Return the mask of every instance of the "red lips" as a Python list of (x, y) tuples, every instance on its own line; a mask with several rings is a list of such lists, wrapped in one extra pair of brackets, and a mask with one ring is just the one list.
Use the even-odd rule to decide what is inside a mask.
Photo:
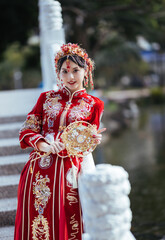
[(75, 81), (73, 82), (67, 82), (71, 85), (72, 85), (76, 83)]

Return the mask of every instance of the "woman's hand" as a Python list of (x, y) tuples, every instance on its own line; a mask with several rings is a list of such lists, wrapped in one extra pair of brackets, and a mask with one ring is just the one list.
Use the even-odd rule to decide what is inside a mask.
[(36, 144), (39, 151), (45, 152), (47, 153), (51, 152), (51, 153), (55, 154), (65, 149), (65, 145), (58, 140), (54, 141), (52, 144), (48, 144), (48, 143), (42, 140), (39, 140)]
[(101, 143), (102, 139), (102, 134), (99, 133), (101, 133), (107, 130), (105, 129), (107, 128), (103, 128), (103, 129), (98, 130), (97, 134), (94, 134), (93, 137), (94, 138), (96, 139), (96, 143), (99, 144)]
[(58, 153), (59, 152), (60, 152), (65, 149), (65, 145), (61, 142), (59, 140), (55, 140), (55, 142), (50, 145), (50, 151), (54, 154)]

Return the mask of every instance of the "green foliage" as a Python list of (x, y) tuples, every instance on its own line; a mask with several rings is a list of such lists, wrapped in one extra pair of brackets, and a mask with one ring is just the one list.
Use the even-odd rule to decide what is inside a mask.
[[(0, 49), (0, 53), (1, 53), (5, 50), (7, 46), (13, 43), (19, 41), (20, 45), (25, 45), (31, 31), (35, 32), (38, 31), (38, 1), (28, 0), (25, 2), (21, 0), (13, 0), (9, 2), (5, 0), (1, 0), (0, 3), (0, 24), (1, 34)], [(1, 59), (2, 55), (0, 55)]]
[(144, 36), (148, 39), (159, 42), (161, 39), (162, 46), (160, 47), (164, 48), (165, 47), (162, 41), (163, 38), (165, 41), (165, 35), (163, 31), (159, 32), (159, 35), (155, 35), (155, 33), (165, 26), (165, 17), (163, 13), (165, 8), (165, 4), (164, 0), (157, 1), (153, 0), (147, 1), (122, 0), (112, 1), (113, 0), (105, 1), (96, 0), (90, 1), (81, 1), (73, 0), (69, 1), (65, 0), (60, 0), (63, 8), (64, 23), (67, 27), (67, 41), (82, 43), (85, 48), (94, 56), (95, 51), (98, 51), (102, 45), (103, 41), (109, 34), (113, 34), (114, 31), (118, 33), (120, 37), (128, 41), (134, 41), (139, 34)]
[[(123, 0), (111, 1), (99, 1), (95, 0), (91, 1), (81, 1), (81, 2), (74, 0), (71, 1), (61, 0), (61, 2), (63, 9), (64, 24), (66, 24), (66, 33), (67, 41), (82, 43), (83, 47), (86, 48), (90, 56), (96, 61), (95, 84), (97, 86), (109, 86), (113, 84), (118, 84), (119, 80), (124, 75), (140, 77), (148, 73), (149, 69), (148, 64), (142, 61), (139, 55), (139, 50), (135, 43), (137, 35), (142, 35), (152, 42), (156, 41), (160, 43), (163, 50), (165, 47), (164, 43), (165, 39), (165, 31), (158, 31), (164, 28), (165, 24), (165, 16), (161, 14), (165, 8), (164, 1), (157, 1), (151, 0), (146, 3), (146, 1)], [(103, 81), (99, 80), (104, 77)], [(162, 17), (160, 18), (159, 13)]]
[(40, 47), (37, 45), (31, 46), (25, 45), (27, 46), (23, 47), (23, 54), (25, 59), (24, 68), (25, 69), (34, 68), (40, 70)]
[(11, 65), (6, 61), (5, 61), (1, 63), (0, 66), (0, 90), (4, 90), (13, 89), (14, 87), (14, 83), (12, 79), (13, 79), (13, 72), (11, 70)]
[(110, 101), (109, 103), (105, 104), (105, 110), (107, 110), (109, 112), (113, 113), (118, 111), (119, 109), (119, 104), (118, 104), (115, 102)]
[(23, 77), (22, 81), (23, 85), (23, 88), (37, 88), (39, 85), (41, 81), (41, 72), (36, 69), (31, 69), (27, 70), (24, 70), (23, 73)]
[(20, 69), (23, 65), (23, 57), (20, 51), (21, 46), (17, 43), (15, 43), (13, 44), (7, 48), (3, 55), (3, 60), (0, 64), (0, 90), (5, 90), (14, 88), (13, 74), (15, 69)]
[[(75, 42), (81, 44), (85, 48), (89, 54), (96, 62), (96, 86), (116, 84), (122, 75), (137, 75), (141, 76), (147, 72), (149, 68), (147, 64), (141, 61), (137, 47), (135, 43), (137, 35), (142, 35), (152, 42), (158, 42), (161, 47), (161, 51), (165, 50), (165, 0), (115, 0), (85, 0), (81, 1), (77, 0), (59, 0), (61, 4), (67, 42)], [(5, 0), (0, 0), (0, 7), (1, 10), (0, 19), (1, 39), (0, 44), (0, 89), (11, 89), (13, 86), (13, 72), (19, 68), (22, 72), (33, 70), (40, 71), (39, 50), (39, 46), (27, 47), (27, 41), (30, 36), (38, 33), (38, 1), (31, 0), (27, 0), (26, 3), (20, 0), (13, 0), (9, 3)], [(28, 79), (24, 86), (28, 86)], [(100, 82), (101, 77), (104, 80)]]
[(153, 87), (155, 88), (151, 88), (150, 93), (151, 91), (151, 99), (154, 104), (161, 104), (165, 102), (165, 95), (163, 91), (163, 88), (159, 87)]
[(17, 41), (16, 43), (14, 43), (8, 47), (4, 53), (4, 58), (13, 69), (20, 68), (24, 65), (24, 57), (22, 53), (21, 52), (22, 50), (20, 45)]
[[(115, 32), (119, 33), (119, 36), (129, 41), (135, 41), (136, 35), (140, 34), (154, 41), (160, 42), (164, 49), (165, 31), (165, 17), (164, 13), (165, 7), (165, 0), (146, 0), (148, 1), (141, 0), (137, 1), (133, 0), (118, 0), (114, 1), (110, 0), (85, 0), (81, 1), (77, 0), (60, 0), (63, 11), (63, 15), (67, 41), (82, 43), (82, 44), (94, 57), (94, 53), (102, 46), (102, 41), (107, 38), (107, 34)], [(38, 33), (38, 1), (31, 0), (27, 0), (26, 4), (20, 0), (13, 0), (9, 3), (5, 0), (0, 0), (0, 7), (1, 11), (0, 18), (1, 39), (0, 46), (0, 54), (11, 42), (19, 41), (21, 45), (25, 45), (29, 36), (33, 33)]]
[(2, 61), (0, 63), (0, 90), (4, 90), (13, 89), (14, 87), (14, 72), (17, 71), (21, 71), (22, 73), (22, 77), (23, 87), (28, 88), (33, 87), (37, 87), (40, 81), (41, 81), (41, 77), (39, 61), (40, 54), (39, 53), (39, 46), (27, 46), (23, 47), (17, 42), (10, 45), (9, 46), (4, 53)]
[(99, 85), (99, 83), (101, 76), (104, 76), (105, 80), (104, 86), (107, 87), (114, 85), (118, 85), (120, 79), (123, 75), (132, 76), (138, 76), (140, 77), (144, 75), (149, 71), (149, 67), (147, 63), (141, 60), (140, 56), (139, 55), (139, 51), (136, 45), (130, 42), (127, 42), (114, 35), (114, 38), (109, 39), (109, 43), (98, 52), (96, 53), (95, 58), (97, 68), (96, 69), (96, 84)]

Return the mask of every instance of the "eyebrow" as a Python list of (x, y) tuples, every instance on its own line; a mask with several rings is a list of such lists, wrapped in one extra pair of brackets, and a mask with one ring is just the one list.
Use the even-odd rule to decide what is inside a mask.
[[(62, 67), (62, 70), (67, 70), (67, 68)], [(73, 69), (78, 69), (78, 67), (74, 67)]]

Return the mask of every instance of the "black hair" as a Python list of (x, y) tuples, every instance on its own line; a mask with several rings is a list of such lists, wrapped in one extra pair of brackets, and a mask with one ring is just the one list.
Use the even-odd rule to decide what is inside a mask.
[(61, 68), (63, 63), (68, 59), (75, 63), (76, 64), (80, 67), (86, 69), (87, 65), (86, 67), (86, 63), (85, 60), (81, 57), (77, 55), (68, 55), (64, 56), (65, 57), (59, 59), (57, 65), (58, 72), (60, 72)]

